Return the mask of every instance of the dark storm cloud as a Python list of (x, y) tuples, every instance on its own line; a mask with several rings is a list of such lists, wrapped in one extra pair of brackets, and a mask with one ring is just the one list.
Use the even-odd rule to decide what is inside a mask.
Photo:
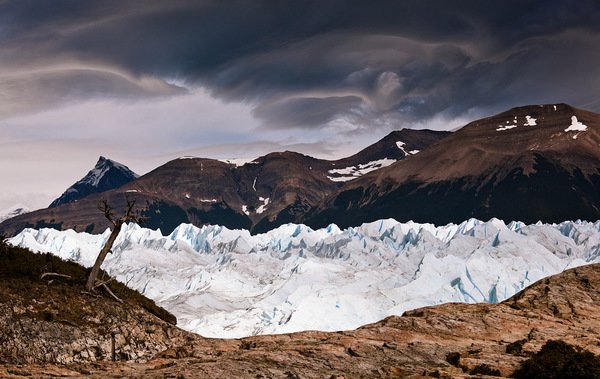
[(600, 85), (600, 3), (596, 1), (377, 1), (132, 1), (65, 1), (43, 2), (20, 0), (0, 3), (0, 84), (5, 88), (3, 114), (27, 110), (22, 107), (43, 106), (70, 99), (103, 96), (126, 97), (171, 96), (184, 90), (173, 83), (189, 88), (205, 87), (215, 96), (228, 101), (242, 101), (253, 105), (255, 115), (271, 128), (301, 127), (313, 128), (341, 120), (357, 128), (409, 126), (441, 115), (450, 120), (468, 113), (496, 111), (519, 104), (563, 101), (600, 111), (596, 88)]

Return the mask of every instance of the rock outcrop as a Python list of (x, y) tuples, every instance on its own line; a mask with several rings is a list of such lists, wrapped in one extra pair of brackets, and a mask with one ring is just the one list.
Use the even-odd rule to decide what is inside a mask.
[(9, 246), (0, 241), (0, 362), (19, 364), (45, 363), (52, 364), (71, 364), (80, 362), (111, 361), (124, 361), (139, 362), (151, 359), (158, 353), (177, 344), (181, 345), (194, 336), (177, 328), (175, 317), (138, 293), (106, 277), (102, 278), (121, 302), (102, 294), (101, 288), (93, 294), (83, 292), (87, 269), (71, 262), (66, 262), (48, 254), (35, 254), (25, 249)]

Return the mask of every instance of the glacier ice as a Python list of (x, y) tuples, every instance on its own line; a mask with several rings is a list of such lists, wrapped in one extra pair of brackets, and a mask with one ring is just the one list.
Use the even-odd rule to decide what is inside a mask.
[[(324, 229), (314, 230), (304, 225), (287, 224), (263, 234), (252, 235), (246, 230), (230, 230), (222, 226), (206, 226), (180, 225), (167, 237), (158, 230), (149, 230), (130, 223), (124, 227), (102, 268), (122, 282), (146, 295), (176, 315), (182, 328), (210, 337), (232, 338), (260, 334), (292, 332), (311, 329), (329, 331), (355, 328), (410, 309), (447, 302), (496, 302), (504, 300), (537, 280), (572, 267), (600, 261), (600, 222), (572, 222), (526, 225), (520, 222), (505, 223), (497, 218), (484, 222), (472, 218), (462, 223), (438, 226), (385, 219), (342, 230), (333, 224)], [(51, 253), (90, 267), (110, 231), (98, 235), (48, 229), (26, 229), (8, 241), (13, 244)]]

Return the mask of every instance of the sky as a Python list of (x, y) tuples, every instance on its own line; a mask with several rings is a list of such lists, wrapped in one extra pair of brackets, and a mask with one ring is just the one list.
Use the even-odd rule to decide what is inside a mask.
[(400, 128), (453, 130), (473, 120), (521, 105), (563, 102), (600, 113), (600, 1), (456, 0), (391, 0), (387, 1), (297, 0), (134, 1), (0, 0), (0, 211), (21, 204), (31, 208), (44, 207), (92, 168), (100, 155), (117, 160), (141, 175), (178, 156), (189, 155), (214, 158), (251, 158), (274, 151), (292, 150), (329, 160), (351, 154)]

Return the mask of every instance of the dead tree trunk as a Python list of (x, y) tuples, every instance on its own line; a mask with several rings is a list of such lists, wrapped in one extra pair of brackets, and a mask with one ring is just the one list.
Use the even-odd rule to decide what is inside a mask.
[(108, 239), (101, 250), (88, 277), (86, 285), (86, 291), (91, 292), (97, 287), (96, 282), (101, 266), (109, 252), (111, 252), (112, 247), (121, 230), (124, 223), (129, 221), (134, 222), (139, 222), (142, 218), (133, 211), (135, 200), (131, 201), (127, 198), (127, 203), (124, 214), (119, 218), (115, 219), (111, 208), (106, 200), (102, 201), (99, 208), (104, 214), (106, 218), (110, 221), (113, 226), (111, 233)]
[(120, 232), (122, 227), (122, 223), (116, 223), (108, 239), (104, 245), (97, 258), (88, 278), (86, 285), (86, 290), (91, 292), (95, 287), (96, 280), (100, 270), (100, 268), (106, 257), (111, 250), (114, 243), (117, 237)]

